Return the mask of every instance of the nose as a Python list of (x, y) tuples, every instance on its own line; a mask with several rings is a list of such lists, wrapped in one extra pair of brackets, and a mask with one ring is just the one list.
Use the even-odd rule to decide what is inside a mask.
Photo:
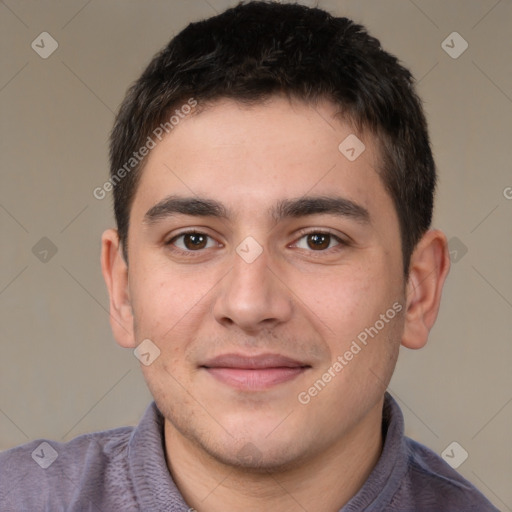
[(264, 329), (273, 328), (289, 320), (292, 315), (293, 308), (291, 292), (278, 276), (278, 271), (271, 268), (266, 254), (265, 250), (257, 259), (249, 263), (235, 253), (233, 257), (233, 268), (222, 281), (213, 308), (215, 319), (225, 327), (236, 326), (247, 333), (255, 334)]

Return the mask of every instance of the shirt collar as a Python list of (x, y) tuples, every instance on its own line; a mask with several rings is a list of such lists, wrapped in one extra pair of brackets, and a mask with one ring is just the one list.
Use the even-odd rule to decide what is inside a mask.
[(386, 391), (384, 399), (382, 424), (383, 448), (377, 463), (362, 487), (350, 501), (342, 508), (339, 512), (358, 512), (362, 510), (369, 512), (380, 512), (385, 509), (396, 493), (408, 469), (408, 450), (404, 434), (404, 421), (402, 413), (397, 403), (390, 394)]
[(167, 466), (165, 455), (164, 432), (164, 418), (153, 401), (148, 407), (139, 424), (133, 432), (128, 444), (128, 454), (131, 477), (136, 497), (141, 510), (150, 510), (156, 512), (182, 512), (189, 509), (173, 480)]

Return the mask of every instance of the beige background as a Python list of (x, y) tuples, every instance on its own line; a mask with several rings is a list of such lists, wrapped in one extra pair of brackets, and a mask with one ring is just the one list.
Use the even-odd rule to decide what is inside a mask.
[[(112, 337), (107, 316), (108, 302), (99, 264), (100, 235), (112, 222), (110, 196), (99, 202), (91, 192), (107, 178), (107, 141), (114, 114), (128, 85), (139, 75), (153, 54), (187, 23), (219, 12), (234, 2), (224, 0), (164, 1), (5, 1), (0, 4), (2, 67), (0, 72), (1, 156), (0, 220), (2, 249), (0, 264), (0, 450), (41, 437), (66, 441), (81, 433), (137, 423), (150, 399), (133, 354), (118, 347)], [(440, 453), (455, 439), (470, 455), (458, 470), (476, 485), (502, 510), (512, 510), (512, 377), (512, 198), (512, 125), (512, 1), (476, 0), (355, 1), (318, 1), (319, 6), (361, 22), (415, 73), (427, 113), (440, 177), (434, 226), (444, 229), (458, 253), (445, 289), (441, 313), (427, 348), (416, 352), (403, 350), (390, 388), (405, 413), (408, 434)], [(48, 31), (60, 46), (48, 59), (42, 59), (30, 46), (42, 31)], [(461, 56), (453, 60), (440, 45), (455, 30), (470, 44)], [(31, 251), (42, 237), (50, 238), (58, 252), (43, 263)]]

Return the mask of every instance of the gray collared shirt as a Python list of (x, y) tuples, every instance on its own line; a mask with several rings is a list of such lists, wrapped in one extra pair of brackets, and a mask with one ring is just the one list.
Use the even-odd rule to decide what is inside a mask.
[[(0, 512), (79, 512), (132, 512), (185, 512), (190, 510), (173, 481), (165, 461), (163, 429), (163, 418), (153, 401), (149, 406), (137, 427), (125, 427), (80, 436), (67, 443), (37, 440), (0, 453)], [(383, 415), (384, 444), (382, 454), (365, 484), (339, 512), (456, 512), (497, 512), (496, 508), (470, 483), (462, 477), (430, 449), (404, 436), (403, 416), (398, 405), (390, 395), (386, 393)]]

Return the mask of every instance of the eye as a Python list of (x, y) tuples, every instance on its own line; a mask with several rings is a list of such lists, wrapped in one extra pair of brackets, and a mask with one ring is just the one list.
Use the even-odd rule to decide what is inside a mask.
[(193, 231), (191, 232), (181, 233), (167, 242), (167, 245), (172, 245), (181, 250), (187, 252), (193, 251), (192, 252), (213, 247), (216, 245), (215, 241), (209, 236), (200, 232)]
[(328, 232), (322, 232), (311, 232), (303, 234), (299, 239), (294, 245), (295, 246), (302, 249), (310, 249), (314, 251), (324, 251), (331, 248), (339, 245), (343, 245), (343, 241), (338, 237)]

